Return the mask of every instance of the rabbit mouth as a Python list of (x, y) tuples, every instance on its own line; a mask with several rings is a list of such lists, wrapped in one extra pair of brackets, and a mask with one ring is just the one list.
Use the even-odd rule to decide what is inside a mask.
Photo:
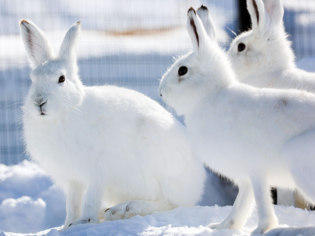
[(46, 115), (46, 113), (44, 109), (42, 108), (44, 107), (40, 107), (40, 115), (42, 116)]

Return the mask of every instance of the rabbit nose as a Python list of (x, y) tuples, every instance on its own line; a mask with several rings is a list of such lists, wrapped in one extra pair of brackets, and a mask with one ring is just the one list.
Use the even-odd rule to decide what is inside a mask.
[(43, 102), (39, 103), (39, 107), (41, 108), (48, 102), (46, 101), (41, 101)]
[(40, 107), (44, 105), (47, 101), (46, 101), (41, 97), (37, 98), (35, 100), (35, 105), (36, 105)]
[(41, 97), (35, 100), (35, 105), (39, 107), (40, 111), (41, 116), (42, 115), (45, 115), (45, 111), (44, 113), (43, 107), (47, 102), (47, 100), (45, 100)]

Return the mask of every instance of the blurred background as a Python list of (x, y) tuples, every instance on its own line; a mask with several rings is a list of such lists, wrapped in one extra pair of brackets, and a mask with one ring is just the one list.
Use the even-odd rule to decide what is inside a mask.
[[(34, 22), (46, 33), (56, 52), (67, 29), (76, 21), (81, 20), (82, 32), (76, 49), (77, 53), (81, 79), (85, 85), (100, 85), (107, 84), (127, 87), (141, 92), (164, 105), (157, 95), (157, 90), (160, 78), (176, 57), (191, 49), (191, 43), (186, 30), (186, 11), (191, 6), (197, 8), (202, 4), (207, 5), (219, 30), (219, 42), (227, 49), (233, 37), (243, 29), (248, 29), (248, 23), (241, 24), (240, 15), (246, 14), (245, 0), (82, 0), (0, 0), (0, 230), (19, 232), (33, 232), (62, 224), (65, 216), (64, 196), (56, 186), (52, 184), (48, 176), (35, 164), (27, 161), (29, 158), (25, 152), (22, 133), (22, 110), (23, 102), (31, 83), (29, 78), (30, 70), (23, 45), (19, 35), (19, 21), (24, 18)], [(285, 7), (284, 22), (295, 53), (298, 66), (309, 71), (315, 71), (315, 0), (283, 0)], [(209, 177), (208, 181), (219, 194), (214, 195), (211, 189), (206, 190), (205, 196), (211, 196), (211, 200), (202, 204), (216, 204), (221, 205), (232, 204), (237, 191), (223, 181)]]

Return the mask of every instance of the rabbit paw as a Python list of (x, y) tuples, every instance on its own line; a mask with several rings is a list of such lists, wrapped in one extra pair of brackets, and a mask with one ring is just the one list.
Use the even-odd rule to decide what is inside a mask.
[(238, 229), (238, 228), (235, 224), (233, 220), (229, 220), (231, 221), (224, 221), (220, 223), (212, 223), (208, 225), (209, 228), (214, 229)]
[(134, 203), (133, 205), (133, 202), (125, 202), (127, 203), (122, 203), (110, 208), (108, 208), (105, 210), (104, 219), (109, 221), (113, 220), (124, 219), (129, 218), (135, 215), (137, 215), (135, 208), (136, 207)]
[(252, 232), (252, 235), (260, 235), (265, 233), (274, 228), (278, 226), (279, 225), (275, 222), (271, 222), (273, 223), (260, 225)]
[(88, 219), (80, 219), (75, 221), (71, 223), (67, 226), (68, 228), (75, 225), (84, 224), (91, 223), (95, 223), (96, 221), (90, 218), (86, 218)]

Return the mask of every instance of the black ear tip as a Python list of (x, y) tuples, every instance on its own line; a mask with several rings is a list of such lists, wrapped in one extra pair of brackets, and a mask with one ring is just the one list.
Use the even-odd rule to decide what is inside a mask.
[(192, 12), (196, 15), (196, 12), (194, 8), (192, 7), (190, 7), (187, 12), (188, 14)]
[(208, 11), (208, 9), (205, 5), (201, 5), (200, 9)]
[(20, 21), (20, 25), (25, 25), (30, 24), (27, 20), (23, 19), (21, 20)]

